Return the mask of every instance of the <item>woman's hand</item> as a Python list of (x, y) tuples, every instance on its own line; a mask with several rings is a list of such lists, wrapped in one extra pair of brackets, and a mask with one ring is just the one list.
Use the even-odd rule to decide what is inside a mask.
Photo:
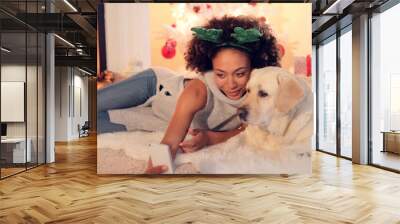
[(186, 153), (190, 152), (194, 152), (208, 145), (209, 144), (209, 140), (208, 135), (206, 130), (195, 129), (191, 129), (191, 127), (188, 132), (192, 137), (190, 140), (187, 140), (180, 143), (179, 145), (184, 152)]
[(226, 131), (205, 131), (207, 139), (207, 144), (205, 145), (213, 145), (221, 143), (226, 141), (230, 138), (238, 134), (243, 131), (244, 131), (247, 126), (246, 124), (242, 124), (235, 129), (234, 129)]
[(167, 171), (168, 169), (169, 168), (165, 165), (153, 166), (151, 158), (149, 158), (146, 170), (145, 169), (145, 174), (161, 174)]

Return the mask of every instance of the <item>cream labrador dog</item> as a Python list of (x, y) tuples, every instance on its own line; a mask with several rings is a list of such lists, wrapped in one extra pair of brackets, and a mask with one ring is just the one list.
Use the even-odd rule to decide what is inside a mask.
[(248, 96), (238, 112), (240, 119), (248, 125), (245, 131), (223, 143), (206, 148), (193, 153), (178, 154), (175, 163), (178, 168), (176, 172), (180, 173), (179, 166), (184, 164), (193, 166), (199, 173), (230, 173), (234, 174), (257, 173), (283, 174), (300, 173), (311, 173), (311, 137), (313, 133), (313, 95), (308, 81), (304, 78), (294, 75), (279, 67), (266, 67), (252, 71), (251, 78), (247, 84)]

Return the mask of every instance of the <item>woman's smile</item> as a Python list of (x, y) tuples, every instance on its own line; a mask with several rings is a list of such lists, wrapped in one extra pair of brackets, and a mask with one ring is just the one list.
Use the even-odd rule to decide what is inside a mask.
[(241, 89), (237, 90), (236, 90), (226, 93), (226, 95), (230, 98), (240, 98), (241, 94)]

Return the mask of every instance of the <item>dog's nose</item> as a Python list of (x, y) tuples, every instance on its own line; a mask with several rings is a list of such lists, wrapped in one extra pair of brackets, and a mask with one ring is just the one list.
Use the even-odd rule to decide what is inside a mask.
[(239, 118), (244, 121), (246, 121), (248, 113), (248, 110), (245, 108), (239, 108), (238, 111)]

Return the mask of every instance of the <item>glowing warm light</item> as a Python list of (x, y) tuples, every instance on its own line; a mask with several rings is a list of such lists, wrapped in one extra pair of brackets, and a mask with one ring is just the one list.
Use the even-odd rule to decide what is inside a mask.
[[(228, 4), (212, 3), (176, 3), (172, 5), (171, 14), (175, 21), (175, 27), (172, 28), (170, 24), (164, 26), (166, 33), (167, 31), (166, 39), (172, 38), (178, 42), (180, 46), (185, 46), (192, 36), (191, 28), (197, 26), (202, 26), (207, 21), (213, 17), (219, 18), (225, 15), (237, 16), (244, 15), (251, 15), (257, 18), (265, 17), (268, 23), (267, 10), (268, 4), (255, 4), (257, 5), (244, 4), (226, 3)], [(198, 10), (195, 14), (194, 6)]]

